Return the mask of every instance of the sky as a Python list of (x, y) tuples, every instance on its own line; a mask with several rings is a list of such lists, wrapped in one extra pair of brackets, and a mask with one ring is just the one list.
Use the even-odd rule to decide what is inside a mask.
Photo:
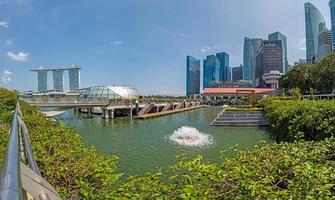
[[(37, 75), (29, 70), (40, 66), (49, 67), (60, 67), (75, 64), (81, 66), (81, 83), (82, 87), (102, 85), (125, 85), (137, 88), (141, 94), (184, 95), (186, 82), (186, 56), (191, 55), (202, 60), (208, 55), (224, 51), (230, 55), (230, 66), (234, 67), (243, 63), (243, 44), (245, 36), (266, 39), (268, 34), (278, 30), (288, 37), (288, 58), (290, 64), (305, 57), (305, 33), (304, 4), (307, 1), (299, 0), (146, 0), (34, 0), (0, 0), (0, 87), (5, 87), (22, 91), (31, 90), (37, 90)], [(327, 27), (330, 28), (330, 13), (327, 0), (310, 0), (321, 11), (326, 21)], [(49, 77), (49, 89), (52, 89), (52, 77), (50, 72)], [(67, 72), (66, 75), (66, 87), (68, 88)]]

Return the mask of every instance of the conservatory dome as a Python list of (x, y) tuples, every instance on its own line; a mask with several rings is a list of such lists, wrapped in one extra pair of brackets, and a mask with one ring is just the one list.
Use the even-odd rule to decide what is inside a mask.
[(134, 99), (139, 98), (140, 95), (136, 89), (131, 87), (121, 86), (93, 86), (95, 87), (90, 87), (84, 90), (80, 95), (84, 98), (91, 98), (95, 99), (99, 98), (108, 99)]

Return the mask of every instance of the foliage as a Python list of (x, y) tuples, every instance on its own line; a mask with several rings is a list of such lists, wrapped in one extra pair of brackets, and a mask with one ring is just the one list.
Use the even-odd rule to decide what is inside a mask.
[(286, 90), (289, 90), (298, 87), (303, 94), (310, 94), (310, 88), (315, 89), (319, 93), (328, 94), (332, 92), (335, 87), (335, 67), (334, 69), (335, 61), (335, 54), (330, 54), (325, 57), (319, 61), (313, 64), (299, 64), (294, 66), (293, 69), (288, 72), (285, 76), (281, 77), (279, 85)]
[(229, 112), (250, 112), (263, 111), (263, 108), (255, 107), (245, 107), (241, 106), (243, 107), (239, 106), (235, 107), (230, 106), (224, 109), (226, 110), (224, 111)]
[(277, 100), (273, 100), (270, 98), (263, 102), (266, 112), (266, 116), (268, 120), (271, 125), (270, 131), (274, 134), (275, 138), (280, 141), (291, 141), (303, 139), (306, 140), (321, 140), (325, 138), (335, 136), (335, 101), (295, 101), (291, 100), (285, 101)]
[[(120, 174), (116, 172), (117, 157), (113, 156), (106, 156), (94, 149), (85, 147), (77, 132), (72, 129), (67, 128), (61, 123), (52, 122), (34, 108), (21, 101), (21, 107), (29, 132), (29, 136), (32, 143), (34, 155), (44, 177), (54, 186), (64, 199), (198, 199), (332, 199), (335, 195), (335, 139), (331, 138), (316, 142), (315, 141), (272, 144), (262, 144), (250, 150), (240, 150), (236, 147), (234, 157), (228, 157), (222, 152), (222, 162), (216, 163), (209, 162), (198, 156), (193, 159), (189, 159), (182, 155), (178, 156), (178, 162), (166, 170), (162, 170), (142, 176), (133, 176), (123, 182), (119, 181)], [(306, 107), (312, 107), (312, 115), (317, 108), (323, 113), (316, 117), (325, 117), (327, 108), (334, 121), (334, 102), (324, 104), (316, 102), (308, 102), (305, 106), (303, 101), (292, 101), (286, 97), (265, 99), (263, 103), (267, 111), (273, 111), (280, 115), (283, 107), (278, 112), (275, 106), (280, 106), (279, 102), (288, 106), (293, 105), (287, 110), (294, 110), (295, 115), (299, 116), (299, 109), (305, 114)], [(5, 131), (0, 130), (0, 163), (3, 157), (8, 136)], [(335, 123), (327, 118), (328, 125), (320, 126), (322, 132), (329, 133), (335, 131), (329, 128)], [(300, 128), (302, 126), (293, 126), (296, 121), (289, 126)], [(270, 116), (273, 121), (277, 122), (274, 116)], [(15, 102), (7, 108), (13, 108)], [(287, 131), (296, 130), (287, 127)], [(3, 90), (1, 92), (10, 93)]]
[(160, 171), (141, 177), (133, 177), (126, 183), (118, 189), (119, 198), (125, 197), (129, 199), (331, 199), (335, 194), (335, 182), (334, 162), (335, 156), (334, 139), (330, 139), (322, 142), (305, 142), (272, 144), (264, 145), (257, 147), (252, 151), (243, 151), (235, 149), (236, 155), (232, 158), (222, 156), (223, 160), (220, 164), (214, 164), (206, 161), (200, 156), (192, 160), (187, 160), (182, 156), (179, 162), (171, 167), (169, 171), (165, 172)]
[(2, 165), (4, 158), (7, 144), (8, 140), (8, 135), (5, 130), (0, 129), (0, 165)]

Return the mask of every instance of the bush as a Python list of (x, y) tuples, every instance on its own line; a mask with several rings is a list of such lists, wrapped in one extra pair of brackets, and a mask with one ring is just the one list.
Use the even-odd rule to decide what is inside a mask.
[(271, 98), (264, 102), (265, 109), (267, 118), (271, 126), (270, 130), (278, 141), (293, 141), (302, 139), (305, 140), (321, 140), (330, 137), (335, 136), (335, 101), (295, 101), (291, 100), (287, 101), (281, 101), (275, 100), (271, 101)]

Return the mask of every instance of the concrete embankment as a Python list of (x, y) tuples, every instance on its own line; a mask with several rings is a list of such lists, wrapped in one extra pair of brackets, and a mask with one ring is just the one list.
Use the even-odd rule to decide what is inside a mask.
[(167, 115), (168, 115), (181, 112), (192, 110), (204, 107), (207, 105), (199, 105), (201, 106), (196, 106), (192, 107), (184, 108), (172, 110), (159, 112), (146, 114), (135, 117), (138, 119), (144, 119), (156, 117)]
[(213, 126), (232, 126), (236, 127), (245, 126), (266, 126), (269, 124), (268, 123), (265, 117), (265, 114), (261, 111), (235, 112), (225, 112), (223, 109), (213, 121), (210, 125)]

